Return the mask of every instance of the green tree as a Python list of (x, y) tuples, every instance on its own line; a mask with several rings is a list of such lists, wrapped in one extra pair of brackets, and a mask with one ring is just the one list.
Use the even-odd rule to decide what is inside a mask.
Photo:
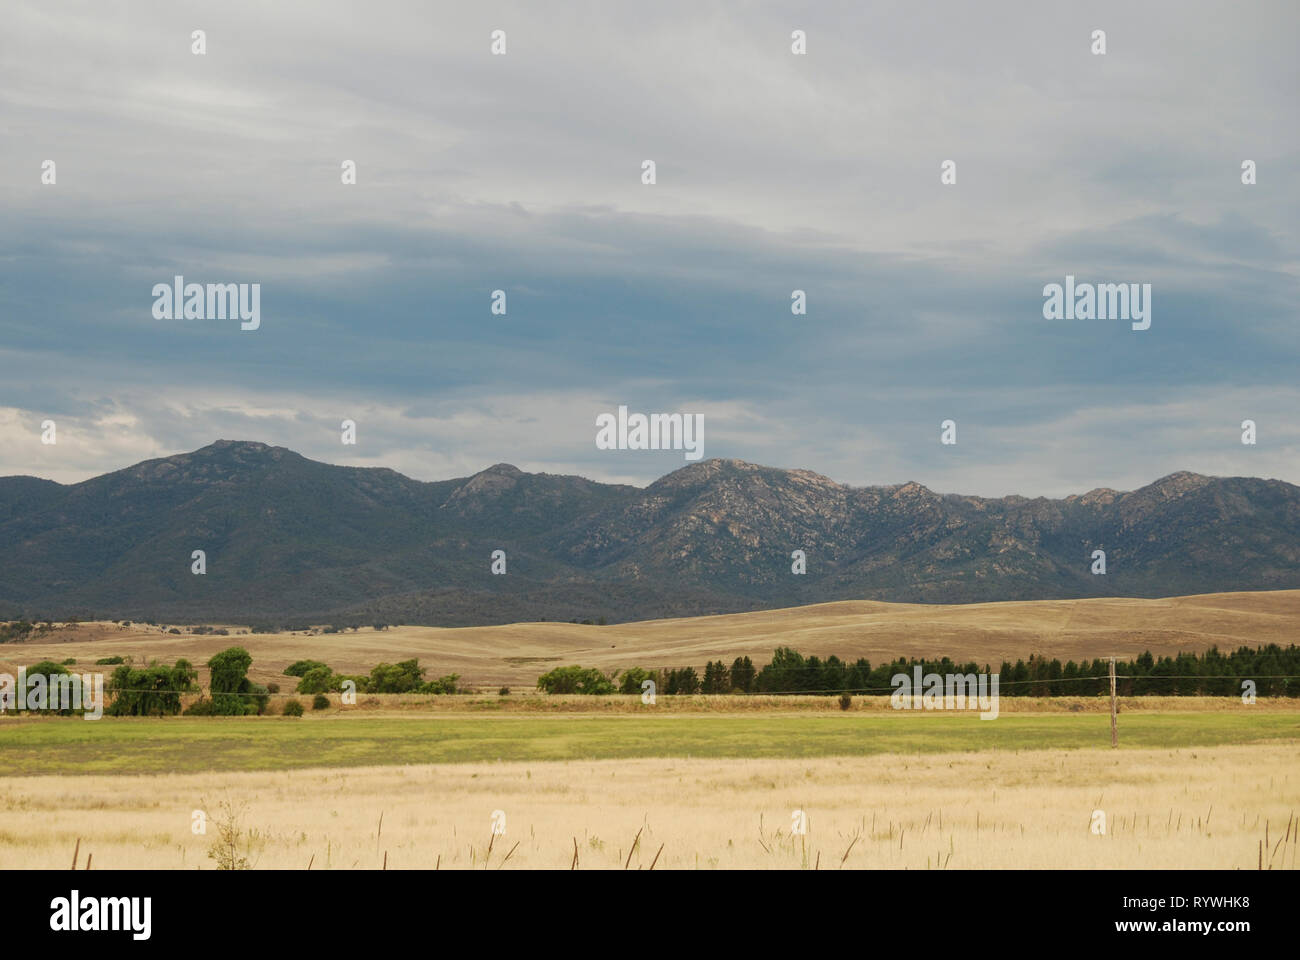
[(557, 668), (539, 677), (537, 683), (538, 688), (549, 694), (580, 694), (601, 695), (615, 693), (614, 683), (596, 668), (584, 668), (574, 665)]
[(748, 693), (754, 692), (757, 673), (749, 656), (735, 658), (730, 670), (730, 681), (732, 689), (738, 689)]
[[(247, 678), (247, 672), (252, 662), (250, 654), (243, 647), (233, 647), (215, 654), (207, 663), (210, 673), (210, 686), (213, 714), (241, 716), (246, 713), (259, 712), (265, 708), (266, 699), (259, 699), (257, 691)], [(264, 697), (269, 696), (262, 687)]]

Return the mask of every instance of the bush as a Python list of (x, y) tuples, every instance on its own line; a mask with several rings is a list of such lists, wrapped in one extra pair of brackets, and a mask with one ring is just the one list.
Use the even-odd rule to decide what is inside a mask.
[(311, 668), (302, 676), (296, 687), (296, 692), (306, 694), (324, 693), (335, 689), (339, 682), (329, 667), (322, 664)]
[(501, 686), (498, 692), (500, 696), (506, 696), (510, 695), (510, 688), (507, 686)]
[(839, 703), (840, 709), (846, 711), (852, 708), (852, 694), (845, 692), (839, 696)]
[(77, 661), (75, 658), (68, 658), (62, 661), (62, 665), (67, 666), (72, 665), (76, 665)]
[(318, 693), (313, 697), (312, 706), (312, 710), (320, 710), (329, 709), (331, 704), (328, 697), (322, 693)]
[(284, 674), (289, 676), (302, 677), (311, 670), (317, 668), (321, 668), (330, 669), (323, 662), (312, 660), (298, 660), (284, 669)]
[(274, 682), (269, 682), (266, 686), (266, 688), (270, 694), (278, 694), (281, 688), (279, 684)]
[(105, 657), (95, 661), (96, 665), (117, 665), (125, 662), (124, 657), (115, 655), (113, 656)]
[(284, 704), (282, 712), (284, 716), (299, 717), (303, 716), (304, 710), (302, 703), (296, 699), (291, 699)]
[[(29, 688), (26, 709), (39, 713), (43, 712), (67, 714), (72, 710), (56, 710), (52, 709), (58, 698), (56, 691), (62, 683), (54, 678), (70, 676), (70, 672), (63, 665), (47, 660), (25, 667), (29, 681), (32, 677), (39, 676), (43, 678), (43, 684), (38, 688)], [(33, 708), (32, 703), (44, 702), (44, 709)]]
[[(410, 659), (393, 664), (381, 663), (372, 669), (366, 691), (372, 693), (404, 693), (415, 692), (422, 686), (424, 669), (419, 667), (417, 659)], [(428, 692), (443, 692), (441, 691), (424, 691)]]
[(200, 697), (182, 712), (187, 716), (211, 716), (215, 715), (214, 705), (212, 700), (205, 697)]
[(173, 667), (160, 666), (154, 661), (145, 669), (134, 669), (128, 664), (119, 665), (108, 679), (107, 690), (114, 696), (107, 712), (113, 716), (153, 716), (174, 715), (180, 712), (180, 694), (194, 691), (197, 673), (186, 659), (181, 658)]
[(594, 695), (610, 694), (616, 692), (613, 682), (596, 668), (584, 668), (574, 665), (557, 668), (538, 678), (537, 687), (549, 694), (569, 694), (574, 693)]
[(458, 693), (456, 683), (459, 678), (459, 674), (451, 674), (423, 684), (417, 688), (417, 692), (437, 695), (444, 694), (453, 694)]
[(239, 716), (248, 713), (263, 713), (269, 698), (269, 692), (266, 687), (251, 683), (246, 676), (251, 663), (251, 655), (243, 647), (233, 647), (214, 655), (208, 662), (214, 714)]

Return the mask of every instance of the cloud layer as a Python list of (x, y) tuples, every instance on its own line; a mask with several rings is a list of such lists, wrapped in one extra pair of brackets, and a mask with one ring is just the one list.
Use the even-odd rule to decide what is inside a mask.
[[(0, 471), (72, 480), (228, 437), (277, 443), (329, 462), (387, 465), (425, 479), (467, 474), (494, 462), (642, 484), (683, 463), (679, 455), (595, 450), (595, 415), (616, 407), (706, 415), (706, 454), (814, 469), (851, 484), (916, 480), (943, 491), (1059, 495), (1098, 486), (1132, 487), (1178, 469), (1300, 480), (1297, 370), (1297, 12), (1293, 4), (1184, 3), (1176, 13), (1094, 4), (1083, 14), (1032, 3), (729, 5), (479, 4), (439, 10), (420, 3), (18, 4), (0, 41), (0, 326)], [(1044, 321), (1041, 288), (1068, 273), (1093, 281), (1152, 283), (1152, 329), (1135, 333), (1122, 321)], [(261, 282), (262, 329), (244, 334), (235, 322), (154, 320), (150, 288), (179, 274), (198, 282)], [(339, 444), (341, 419), (358, 421), (358, 446)], [(958, 445), (939, 445), (939, 422), (958, 421)], [(808, 316), (790, 315), (791, 290), (807, 290)], [(488, 312), (492, 289), (508, 292), (507, 316)], [(59, 423), (58, 445), (40, 445), (40, 422)], [(489, 54), (491, 30), (507, 31), (508, 54)], [(1239, 423), (1257, 421), (1259, 444), (1242, 446)], [(1107, 55), (1088, 52), (1093, 29), (1107, 30)], [(808, 55), (792, 56), (789, 35), (807, 30)], [(957, 162), (957, 185), (940, 185), (940, 162)], [(357, 161), (358, 184), (340, 184), (342, 160)], [(207, 55), (190, 54), (192, 30), (207, 31)], [(1240, 183), (1243, 159), (1257, 162), (1258, 185)], [(656, 160), (658, 183), (641, 185), (642, 160)], [(40, 183), (44, 160), (57, 161), (57, 185)]]

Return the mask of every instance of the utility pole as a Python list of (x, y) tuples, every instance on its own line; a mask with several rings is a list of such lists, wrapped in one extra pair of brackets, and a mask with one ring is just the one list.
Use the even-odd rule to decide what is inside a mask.
[(1111, 742), (1112, 748), (1117, 748), (1118, 744), (1117, 729), (1116, 671), (1116, 659), (1112, 655), (1109, 659), (1110, 701)]

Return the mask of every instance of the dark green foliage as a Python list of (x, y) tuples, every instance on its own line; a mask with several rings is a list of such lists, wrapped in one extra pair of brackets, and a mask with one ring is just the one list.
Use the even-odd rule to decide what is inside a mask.
[(322, 664), (311, 668), (301, 676), (296, 688), (296, 692), (306, 694), (332, 692), (340, 689), (341, 678), (333, 673), (330, 668)]
[(301, 702), (296, 699), (292, 699), (285, 702), (282, 712), (284, 716), (295, 717), (301, 717), (304, 713), (304, 708)]
[(232, 647), (213, 656), (207, 664), (211, 672), (210, 685), (213, 712), (217, 715), (237, 716), (249, 713), (263, 713), (270, 694), (265, 687), (250, 682), (246, 676), (251, 663), (251, 656), (243, 647)]
[(688, 666), (677, 670), (669, 670), (666, 675), (664, 692), (671, 695), (690, 695), (699, 693), (701, 688), (701, 682), (698, 675), (693, 667)]
[(305, 667), (295, 691), (304, 694), (317, 694), (342, 691), (345, 681), (352, 680), (358, 692), (377, 693), (453, 694), (457, 692), (458, 674), (447, 675), (430, 681), (424, 681), (425, 668), (420, 667), (416, 658), (392, 664), (382, 662), (374, 667), (369, 676), (356, 677), (336, 674), (327, 666), (317, 661), (300, 661), (292, 665), (286, 673)]
[(312, 710), (324, 710), (330, 708), (330, 702), (328, 697), (323, 693), (318, 693), (313, 697), (312, 706)]
[[(457, 682), (459, 678), (459, 674), (450, 674), (425, 683), (418, 688), (418, 692), (439, 695), (445, 694), (449, 695), (457, 693)], [(375, 692), (369, 690), (365, 692)]]
[(619, 681), (618, 692), (622, 694), (639, 694), (643, 692), (642, 685), (645, 680), (649, 679), (654, 681), (657, 689), (659, 685), (657, 676), (651, 672), (639, 667), (634, 667), (623, 672)]
[[(990, 666), (973, 662), (959, 663), (946, 657), (938, 660), (898, 659), (874, 668), (864, 657), (848, 665), (832, 655), (824, 661), (783, 646), (774, 651), (772, 660), (756, 673), (748, 657), (736, 658), (729, 671), (723, 671), (721, 662), (707, 664), (702, 682), (692, 667), (662, 671), (662, 675), (636, 666), (622, 673), (617, 691), (624, 694), (639, 693), (642, 680), (654, 679), (660, 692), (671, 695), (718, 691), (719, 678), (726, 675), (732, 690), (776, 694), (840, 695), (842, 709), (849, 709), (852, 693), (887, 695), (894, 691), (893, 678), (900, 673), (912, 678), (918, 666), (924, 674), (979, 674), (992, 672)], [(1244, 647), (1225, 655), (1214, 648), (1201, 655), (1186, 653), (1156, 658), (1149, 652), (1117, 664), (1117, 693), (1122, 696), (1241, 696), (1243, 680), (1254, 680), (1258, 696), (1300, 696), (1300, 646), (1271, 644), (1254, 650)], [(1028, 661), (1002, 662), (999, 672), (999, 696), (1097, 696), (1109, 692), (1108, 661), (1100, 659), (1067, 664), (1032, 655)], [(561, 667), (539, 678), (538, 686), (550, 693), (611, 692), (604, 689), (580, 690), (581, 677), (604, 677), (595, 668)]]
[(701, 691), (706, 694), (720, 694), (729, 692), (731, 688), (729, 671), (724, 663), (720, 660), (716, 662), (710, 661), (706, 667), (701, 687)]
[(298, 660), (284, 669), (284, 674), (289, 676), (302, 677), (310, 670), (316, 668), (324, 668), (328, 669), (327, 665), (322, 662), (313, 660)]
[[(27, 704), (21, 712), (45, 713), (67, 715), (71, 713), (71, 709), (59, 709), (31, 710), (30, 705), (34, 696), (43, 688), (45, 705), (49, 708), (56, 700), (54, 677), (69, 676), (70, 672), (62, 665), (49, 660), (45, 660), (26, 667), (25, 672), (27, 683)], [(35, 677), (42, 678), (35, 686), (32, 681)], [(18, 709), (15, 703), (14, 710)]]
[(119, 655), (110, 656), (102, 658), (95, 661), (96, 665), (115, 665), (124, 663), (125, 659)]
[(740, 690), (747, 693), (754, 691), (757, 673), (750, 657), (736, 657), (730, 669), (730, 680), (732, 689)]
[(403, 693), (416, 692), (423, 684), (424, 669), (420, 668), (416, 659), (411, 659), (393, 664), (381, 663), (373, 667), (364, 692), (373, 693)]
[(111, 675), (106, 685), (107, 691), (114, 698), (106, 711), (112, 716), (161, 716), (178, 714), (181, 708), (181, 694), (196, 691), (197, 672), (187, 660), (179, 659), (173, 667), (160, 666), (156, 661), (143, 669), (135, 669), (125, 664), (118, 666)]
[[(1131, 660), (1116, 662), (1117, 693), (1122, 696), (1192, 696), (1196, 695), (1241, 696), (1243, 680), (1255, 680), (1259, 696), (1300, 696), (1300, 647), (1269, 645), (1254, 650), (1243, 647), (1224, 656), (1216, 647), (1203, 654), (1184, 653), (1156, 658), (1148, 651)], [(918, 665), (924, 674), (977, 674), (990, 672), (990, 666), (956, 662), (946, 657), (938, 660), (899, 659), (874, 668), (863, 658), (846, 668), (832, 657), (824, 663), (781, 647), (758, 675), (756, 688), (765, 693), (831, 694), (841, 691), (886, 694), (893, 692), (892, 677), (903, 672), (911, 677)], [(1108, 662), (1100, 658), (1075, 664), (1031, 655), (1027, 661), (1003, 662), (998, 670), (1000, 696), (1096, 696), (1109, 692)]]
[(557, 668), (539, 677), (537, 683), (538, 688), (549, 694), (584, 694), (599, 695), (615, 693), (613, 681), (595, 668), (583, 668), (577, 665)]

